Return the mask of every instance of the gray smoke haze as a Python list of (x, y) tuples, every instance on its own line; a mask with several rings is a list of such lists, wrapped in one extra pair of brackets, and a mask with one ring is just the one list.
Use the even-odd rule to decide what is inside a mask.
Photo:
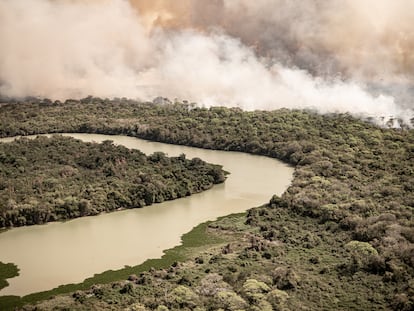
[(333, 0), (329, 1), (317, 0), (183, 0), (179, 1), (161, 0), (82, 0), (0, 0), (0, 94), (8, 96), (40, 96), (54, 99), (79, 98), (89, 95), (104, 97), (127, 97), (150, 100), (158, 96), (185, 99), (204, 105), (238, 106), (247, 109), (273, 109), (282, 107), (316, 109), (322, 113), (337, 112), (349, 112), (359, 116), (384, 117), (396, 117), (408, 121), (413, 114), (414, 50), (414, 2), (410, 0)]

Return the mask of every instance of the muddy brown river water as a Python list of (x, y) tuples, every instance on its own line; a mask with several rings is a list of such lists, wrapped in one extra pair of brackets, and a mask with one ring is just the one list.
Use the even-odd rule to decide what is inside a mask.
[[(273, 194), (282, 194), (289, 185), (293, 177), (293, 168), (275, 159), (241, 153), (209, 150), (151, 142), (130, 137), (89, 134), (63, 134), (87, 141), (100, 142), (104, 140), (112, 140), (116, 144), (138, 149), (148, 154), (158, 151), (166, 152), (168, 156), (177, 156), (184, 152), (188, 158), (198, 157), (208, 162), (220, 164), (231, 173), (224, 184), (218, 185), (207, 191), (192, 196), (139, 209), (125, 210), (96, 216), (80, 218), (64, 222), (58, 222), (35, 226), (15, 228), (0, 234), (0, 262), (14, 262), (20, 269), (20, 276), (8, 280), (9, 286), (0, 291), (0, 295), (23, 295), (51, 289), (63, 284), (77, 283), (95, 274), (111, 269), (119, 269), (127, 265), (133, 266), (141, 263), (150, 258), (160, 258), (165, 250), (179, 244), (181, 236), (200, 223), (225, 215), (242, 212), (252, 207), (267, 203)], [(1, 139), (6, 143), (14, 138)]]

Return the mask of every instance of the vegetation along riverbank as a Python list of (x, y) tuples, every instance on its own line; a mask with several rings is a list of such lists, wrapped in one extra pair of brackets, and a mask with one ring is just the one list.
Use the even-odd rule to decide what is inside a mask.
[(85, 143), (72, 138), (57, 136), (48, 137), (40, 136), (34, 139), (21, 138), (13, 142), (0, 144), (0, 227), (12, 227), (45, 223), (50, 221), (63, 220), (92, 215), (124, 208), (137, 208), (183, 197), (209, 189), (215, 184), (225, 181), (225, 173), (220, 166), (207, 163), (200, 159), (186, 159), (184, 154), (178, 157), (168, 157), (160, 151), (147, 156), (142, 152), (115, 145), (110, 141), (106, 141), (101, 144), (93, 143)]
[(295, 176), (291, 186), (281, 197), (274, 196), (266, 205), (250, 210), (247, 214), (222, 219), (206, 226), (208, 234), (225, 237), (226, 241), (203, 250), (192, 258), (168, 267), (157, 267), (108, 285), (100, 285), (42, 302), (38, 307), (45, 309), (53, 308), (151, 310), (183, 309), (194, 310), (238, 310), (328, 309), (343, 310), (412, 310), (414, 306), (414, 130), (406, 128), (392, 129), (378, 127), (370, 123), (355, 119), (348, 115), (319, 115), (308, 111), (288, 110), (246, 112), (236, 108), (198, 108), (192, 105), (179, 103), (163, 105), (136, 102), (124, 99), (106, 100), (90, 97), (80, 101), (69, 100), (64, 103), (38, 100), (2, 105), (0, 109), (0, 136), (10, 136), (56, 132), (83, 132), (127, 135), (164, 142), (214, 149), (241, 151), (275, 157), (296, 166)]

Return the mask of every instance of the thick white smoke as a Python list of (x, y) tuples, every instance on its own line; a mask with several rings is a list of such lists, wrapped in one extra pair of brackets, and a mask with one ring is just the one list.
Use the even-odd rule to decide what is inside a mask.
[[(330, 38), (327, 31), (322, 32), (320, 20), (329, 20), (329, 25), (337, 25), (339, 18), (348, 15), (329, 9), (319, 1), (313, 1), (314, 5), (302, 4), (307, 10), (299, 10), (295, 21), (292, 4), (300, 6), (302, 2), (277, 0), (245, 1), (210, 1), (206, 8), (205, 1), (187, 0), (178, 5), (159, 0), (152, 3), (152, 11), (148, 9), (145, 1), (133, 1), (133, 7), (129, 1), (115, 0), (88, 1), (72, 0), (0, 0), (0, 94), (8, 96), (37, 96), (55, 99), (79, 98), (91, 95), (103, 97), (127, 97), (150, 100), (158, 96), (185, 99), (204, 105), (238, 106), (245, 109), (306, 108), (315, 109), (323, 113), (334, 112), (349, 112), (357, 115), (377, 117), (398, 117), (408, 122), (412, 114), (411, 105), (400, 106), (393, 97), (382, 94), (383, 88), (379, 82), (371, 83), (369, 77), (377, 76), (383, 67), (384, 78), (401, 79), (408, 85), (412, 82), (410, 74), (400, 61), (401, 55), (391, 55), (375, 69), (372, 62), (360, 55), (355, 63), (351, 53), (341, 52), (339, 38)], [(357, 52), (351, 39), (344, 37), (342, 47), (352, 46), (352, 52)], [(295, 48), (300, 40), (304, 41), (302, 49)], [(309, 31), (321, 31), (314, 35), (314, 44)], [(369, 92), (370, 84), (376, 85), (375, 92)], [(358, 33), (358, 27), (354, 25), (352, 32)], [(367, 38), (367, 45), (376, 46), (372, 42)], [(365, 16), (359, 5), (357, 12)], [(302, 18), (308, 14), (311, 21)], [(405, 47), (401, 44), (401, 50), (406, 53)], [(176, 15), (182, 12), (182, 20)], [(385, 49), (387, 53), (392, 53), (392, 49)], [(204, 10), (204, 19), (199, 18)], [(351, 12), (356, 8), (349, 6)]]

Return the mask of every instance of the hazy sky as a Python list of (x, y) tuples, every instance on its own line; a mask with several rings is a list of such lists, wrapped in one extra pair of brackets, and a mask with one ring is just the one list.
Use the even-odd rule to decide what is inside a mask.
[(394, 116), (406, 119), (413, 115), (414, 73), (414, 1), (410, 0), (211, 0), (146, 0), (12, 0), (0, 0), (0, 93), (9, 96), (40, 96), (55, 99), (78, 98), (90, 95), (105, 97), (121, 96), (150, 100), (158, 96), (185, 99), (204, 105), (238, 106), (246, 109), (303, 108), (317, 109), (321, 112), (350, 112), (357, 115)]

